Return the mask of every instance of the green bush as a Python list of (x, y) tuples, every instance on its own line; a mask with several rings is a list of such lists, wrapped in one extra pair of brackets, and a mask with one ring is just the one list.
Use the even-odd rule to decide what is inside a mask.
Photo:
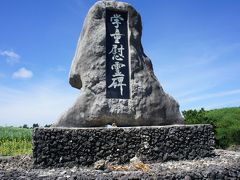
[(202, 108), (201, 110), (197, 111), (198, 110), (193, 110), (183, 111), (183, 116), (184, 114), (186, 124), (209, 124), (213, 125), (216, 139), (216, 144), (217, 148), (225, 148), (229, 147), (233, 145), (240, 145), (240, 108), (226, 108), (207, 111), (206, 111)]
[(182, 112), (185, 118), (185, 122), (188, 124), (210, 124), (214, 125), (214, 119), (212, 119), (207, 116), (206, 117), (206, 112), (202, 107), (199, 111), (195, 110), (191, 110), (185, 111)]

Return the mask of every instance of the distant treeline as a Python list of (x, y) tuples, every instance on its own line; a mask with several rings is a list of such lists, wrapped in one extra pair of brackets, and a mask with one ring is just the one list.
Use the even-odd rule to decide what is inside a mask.
[[(26, 128), (27, 129), (40, 127), (39, 123), (35, 123), (37, 124), (33, 124), (30, 128), (27, 124), (22, 125), (24, 126), (19, 126), (19, 128)], [(47, 124), (43, 126), (41, 126), (42, 127), (50, 127), (52, 124), (47, 125)]]

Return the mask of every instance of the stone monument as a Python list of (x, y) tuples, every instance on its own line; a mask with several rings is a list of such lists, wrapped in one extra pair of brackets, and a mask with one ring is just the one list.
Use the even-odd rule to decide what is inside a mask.
[(179, 111), (179, 105), (172, 97), (165, 93), (159, 82), (154, 74), (152, 64), (150, 60), (145, 54), (141, 43), (142, 29), (141, 17), (137, 11), (130, 5), (124, 2), (108, 1), (97, 1), (89, 11), (86, 17), (78, 43), (75, 55), (72, 62), (69, 81), (72, 86), (81, 90), (80, 95), (76, 102), (53, 126), (56, 127), (92, 127), (103, 126), (114, 123), (118, 126), (151, 126), (177, 124), (183, 124), (183, 119)]
[[(71, 67), (70, 78), (70, 83), (73, 87), (81, 89), (80, 95), (73, 107), (68, 110), (51, 128), (35, 128), (33, 132), (33, 154), (34, 164), (38, 166), (72, 166), (77, 165), (90, 166), (99, 161), (103, 161), (120, 164), (128, 163), (132, 158), (136, 157), (145, 162), (161, 162), (171, 160), (195, 159), (214, 155), (214, 135), (211, 125), (178, 125), (183, 123), (183, 119), (179, 111), (179, 105), (175, 100), (164, 92), (160, 84), (154, 74), (150, 59), (144, 54), (141, 42), (142, 25), (140, 16), (133, 7), (126, 3), (113, 1), (98, 1), (90, 10), (85, 20), (83, 28), (78, 44), (75, 56)], [(104, 127), (108, 124), (116, 124), (112, 128)]]

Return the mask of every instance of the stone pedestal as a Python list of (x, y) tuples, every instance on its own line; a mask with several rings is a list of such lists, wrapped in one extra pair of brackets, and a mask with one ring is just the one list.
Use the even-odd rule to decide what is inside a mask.
[(95, 162), (102, 159), (111, 162), (115, 162), (120, 164), (129, 162), (129, 160), (135, 156), (139, 157), (145, 163), (166, 161), (171, 160), (197, 159), (214, 155), (214, 133), (211, 125), (173, 125), (169, 126), (132, 127), (99, 128), (35, 128), (33, 132), (33, 152), (34, 164), (44, 167), (49, 166), (70, 166), (77, 165), (90, 166)]

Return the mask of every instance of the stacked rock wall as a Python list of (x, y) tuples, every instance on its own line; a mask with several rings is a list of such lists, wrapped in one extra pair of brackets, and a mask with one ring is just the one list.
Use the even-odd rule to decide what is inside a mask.
[(214, 148), (214, 136), (212, 126), (208, 125), (178, 125), (176, 126), (134, 127), (119, 128), (121, 127), (111, 128), (35, 128), (33, 134), (33, 153), (34, 163), (41, 166), (58, 166), (81, 165), (88, 166), (101, 159), (107, 160), (111, 162), (122, 163), (126, 163), (135, 156), (139, 157), (144, 162), (159, 162), (171, 160), (197, 159), (212, 156)]

